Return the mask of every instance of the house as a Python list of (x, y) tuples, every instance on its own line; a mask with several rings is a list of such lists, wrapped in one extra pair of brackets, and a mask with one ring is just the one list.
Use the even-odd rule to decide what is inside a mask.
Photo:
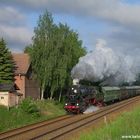
[(33, 97), (31, 98), (36, 99), (40, 98), (40, 89), (37, 81), (33, 79), (32, 74), (32, 69), (29, 55), (24, 53), (14, 53), (12, 54), (13, 58), (13, 59), (15, 63), (15, 84), (16, 90), (17, 92), (22, 94), (23, 95), (22, 97), (23, 99), (27, 97)]
[(21, 100), (22, 96), (22, 94), (17, 92), (15, 89), (14, 84), (0, 84), (0, 105), (3, 105), (9, 107), (17, 105)]
[(19, 104), (19, 102), (25, 98), (30, 97), (34, 99), (36, 99), (40, 98), (40, 89), (38, 85), (38, 82), (32, 78), (32, 69), (30, 60), (29, 55), (24, 53), (22, 53), (14, 54), (16, 53), (12, 54), (15, 65), (15, 69), (14, 78), (15, 80), (13, 84), (0, 84), (0, 105), (3, 105), (9, 107), (14, 106)]

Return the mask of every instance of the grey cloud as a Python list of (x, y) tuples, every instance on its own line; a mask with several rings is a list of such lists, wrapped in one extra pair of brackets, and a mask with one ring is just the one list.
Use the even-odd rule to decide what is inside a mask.
[(110, 30), (106, 35), (105, 39), (106, 39), (110, 47), (116, 49), (116, 50), (118, 49), (124, 52), (125, 53), (130, 53), (134, 55), (135, 54), (140, 52), (140, 28), (135, 29), (133, 28), (127, 28), (123, 26), (119, 26), (121, 27), (115, 27), (113, 28), (112, 26), (112, 31)]
[(19, 11), (10, 6), (3, 6), (5, 7), (0, 7), (0, 23), (2, 24), (6, 24), (15, 25), (16, 23), (16, 27), (18, 24), (24, 24), (25, 23), (25, 19), (26, 19), (25, 15), (23, 14)]
[(13, 50), (22, 50), (27, 44), (31, 42), (31, 38), (33, 33), (32, 29), (30, 29), (27, 25), (26, 18), (27, 18), (25, 14), (24, 14), (19, 10), (18, 9), (11, 6), (3, 5), (5, 6), (0, 5), (0, 38), (4, 38), (6, 42), (8, 47)]
[(136, 25), (140, 24), (140, 20), (138, 12), (139, 14), (140, 12), (140, 5), (129, 5), (125, 3), (121, 3), (123, 2), (120, 0), (105, 0), (101, 1), (97, 0), (88, 0), (80, 2), (82, 1), (80, 0), (70, 0), (72, 1), (64, 0), (38, 0), (25, 0), (21, 1), (17, 0), (12, 0), (8, 2), (3, 0), (3, 3), (9, 3), (14, 4), (17, 6), (23, 7), (24, 9), (26, 8), (29, 10), (41, 10), (47, 8), (50, 10), (54, 12), (57, 12), (75, 15), (86, 16), (96, 17), (113, 22), (120, 23), (118, 24), (130, 25), (134, 24)]
[(18, 49), (22, 50), (25, 46), (31, 43), (31, 39), (33, 35), (33, 33), (32, 29), (30, 29), (27, 27), (13, 27), (4, 25), (0, 25), (0, 38), (2, 37), (6, 40), (8, 47), (9, 45), (12, 50), (13, 48), (17, 50)]
[[(104, 1), (96, 0), (88, 0), (84, 1), (78, 0), (27, 0), (11, 0), (9, 1), (3, 0), (0, 1), (6, 6), (4, 7), (8, 6), (13, 9), (11, 9), (6, 8), (0, 9), (0, 22), (4, 21), (9, 22), (9, 19), (13, 20), (13, 16), (15, 21), (16, 18), (15, 25), (24, 20), (24, 15), (16, 9), (21, 9), (24, 13), (28, 12), (33, 13), (31, 12), (36, 12), (44, 10), (47, 8), (51, 12), (59, 14), (63, 13), (68, 15), (68, 16), (72, 15), (77, 17), (79, 16), (85, 20), (88, 15), (91, 19), (93, 18), (100, 19), (101, 22), (104, 21), (107, 23), (109, 23), (107, 29), (109, 30), (104, 33), (103, 32), (99, 34), (97, 33), (91, 34), (86, 41), (86, 44), (90, 45), (91, 48), (93, 42), (94, 44), (96, 39), (95, 37), (103, 38), (107, 40), (108, 44), (112, 47), (122, 49), (120, 48), (130, 49), (135, 48), (136, 50), (140, 48), (140, 38), (139, 40), (140, 32), (140, 27), (139, 29), (140, 21), (139, 15), (140, 11), (140, 5), (131, 5), (124, 3), (122, 3), (122, 0), (102, 0)], [(22, 46), (27, 45), (30, 41), (32, 34), (33, 31), (30, 31), (27, 26), (22, 27), (22, 26), (17, 28), (8, 26), (2, 27), (2, 25), (0, 25), (0, 36), (2, 35), (8, 39), (9, 44), (11, 44), (17, 46)], [(9, 11), (11, 10), (11, 18), (10, 16)], [(15, 33), (13, 35), (11, 31)], [(84, 41), (85, 37), (84, 35), (83, 39)], [(6, 11), (2, 13), (2, 11)], [(93, 25), (94, 27), (94, 22)]]

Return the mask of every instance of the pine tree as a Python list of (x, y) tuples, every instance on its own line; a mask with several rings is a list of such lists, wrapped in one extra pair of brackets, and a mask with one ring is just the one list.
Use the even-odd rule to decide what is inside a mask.
[(0, 84), (8, 84), (13, 82), (14, 78), (14, 64), (12, 58), (12, 56), (10, 52), (6, 46), (6, 44), (4, 40), (2, 38), (0, 41)]

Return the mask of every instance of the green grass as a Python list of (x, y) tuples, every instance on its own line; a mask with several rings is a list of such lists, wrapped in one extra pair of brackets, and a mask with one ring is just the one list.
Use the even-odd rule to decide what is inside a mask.
[(122, 138), (122, 136), (128, 136), (132, 137), (133, 136), (138, 136), (139, 134), (139, 140), (140, 138), (140, 106), (138, 109), (137, 107), (134, 111), (125, 113), (119, 117), (116, 121), (114, 121), (107, 125), (102, 128), (98, 128), (97, 130), (94, 130), (87, 134), (87, 133), (81, 135), (80, 140), (124, 140), (122, 139), (128, 140), (126, 139), (130, 140), (133, 138)]
[(15, 128), (20, 127), (25, 125), (30, 124), (44, 120), (46, 120), (54, 118), (65, 114), (65, 112), (63, 108), (63, 105), (55, 101), (45, 100), (43, 101), (33, 101), (37, 106), (39, 109), (41, 113), (41, 115), (40, 116), (36, 116), (32, 114), (27, 113), (21, 110), (21, 109), (19, 106), (18, 108), (14, 107), (9, 110), (5, 107), (4, 106), (0, 106), (0, 132)]
[(49, 100), (45, 101), (46, 100), (42, 101), (38, 101), (37, 103), (37, 107), (38, 106), (42, 113), (43, 115), (44, 113), (45, 119), (49, 119), (54, 118), (57, 116), (60, 116), (66, 114), (66, 113), (63, 107), (63, 106), (65, 106), (57, 101)]

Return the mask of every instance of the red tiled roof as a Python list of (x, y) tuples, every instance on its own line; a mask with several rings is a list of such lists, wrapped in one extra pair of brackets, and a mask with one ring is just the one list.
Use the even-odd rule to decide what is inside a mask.
[(12, 53), (13, 59), (16, 65), (15, 74), (26, 74), (29, 68), (30, 64), (29, 55), (24, 53)]

